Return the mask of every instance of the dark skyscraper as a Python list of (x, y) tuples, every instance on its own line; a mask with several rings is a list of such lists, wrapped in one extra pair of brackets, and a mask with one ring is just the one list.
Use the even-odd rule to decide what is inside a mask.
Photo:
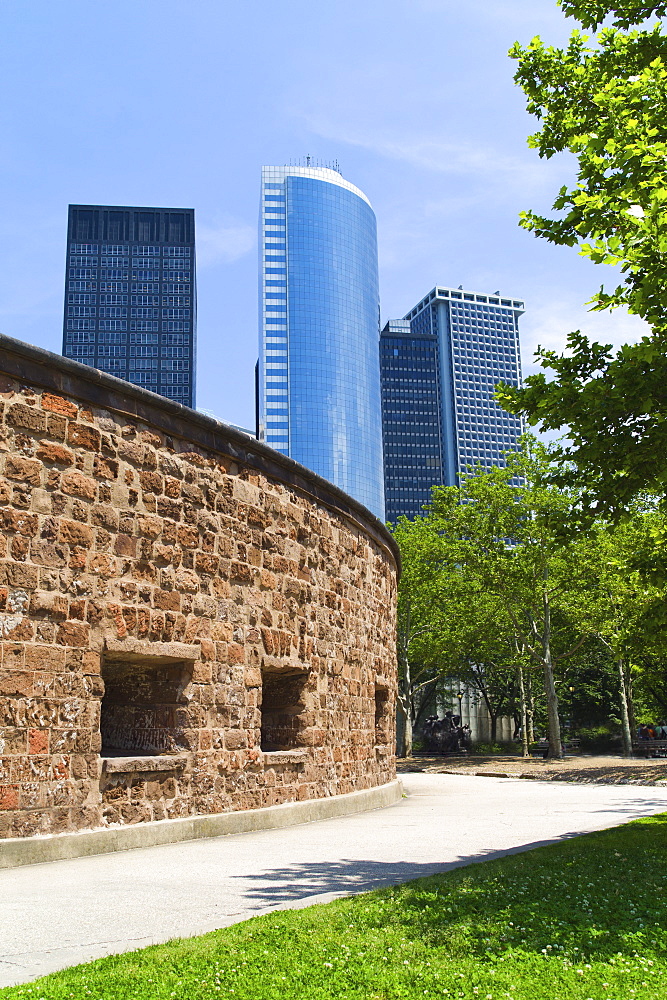
[(196, 294), (194, 210), (73, 205), (69, 207), (63, 347), (63, 354), (190, 407), (195, 407), (196, 345)]
[(522, 427), (520, 418), (509, 415), (492, 399), (496, 384), (502, 381), (518, 386), (520, 379), (520, 357), (518, 321), (523, 312), (523, 302), (503, 297), (440, 287), (434, 289), (402, 320), (390, 321), (381, 333), (381, 362), (386, 518), (394, 523), (401, 514), (411, 518), (423, 514), (423, 505), (429, 502), (431, 487), (436, 484), (456, 485), (469, 466), (480, 465), (486, 469), (504, 463), (503, 452), (517, 449)]
[(380, 355), (382, 387), (383, 435), (387, 519), (394, 523), (401, 514), (411, 517), (423, 513), (421, 506), (428, 501), (431, 485), (443, 482), (439, 358), (438, 338), (430, 332), (412, 333), (410, 322), (406, 320), (394, 320), (387, 323), (381, 334)]

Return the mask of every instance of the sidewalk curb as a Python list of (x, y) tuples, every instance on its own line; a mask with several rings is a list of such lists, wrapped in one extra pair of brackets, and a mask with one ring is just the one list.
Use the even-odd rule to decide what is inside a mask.
[(585, 778), (578, 778), (556, 774), (542, 775), (524, 772), (469, 771), (458, 769), (442, 769), (432, 770), (425, 768), (417, 773), (441, 774), (512, 779), (521, 779), (545, 782), (557, 781), (578, 784), (628, 785), (641, 786), (667, 787), (667, 777), (654, 779), (612, 778), (597, 777)]
[(114, 827), (70, 833), (0, 840), (0, 869), (144, 848), (205, 838), (218, 837), (294, 826), (382, 808), (399, 802), (404, 794), (402, 782), (398, 778), (388, 784), (328, 798), (286, 803), (258, 809), (156, 821), (124, 827)]

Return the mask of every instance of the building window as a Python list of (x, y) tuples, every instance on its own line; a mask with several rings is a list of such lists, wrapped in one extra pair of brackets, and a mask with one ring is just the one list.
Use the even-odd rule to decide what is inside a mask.
[(146, 754), (188, 749), (186, 731), (180, 724), (186, 702), (183, 692), (192, 679), (192, 663), (165, 656), (155, 656), (123, 652), (105, 654), (102, 664), (102, 679), (104, 683), (100, 725), (103, 756), (112, 756), (119, 751), (130, 751)]
[(85, 357), (94, 357), (95, 351), (95, 344), (82, 345), (78, 344), (74, 345), (67, 344), (66, 348), (68, 356), (74, 359)]
[(389, 691), (387, 687), (376, 685), (375, 690), (375, 742), (378, 744), (385, 744), (389, 742), (391, 737), (390, 730), (391, 716)]
[(303, 746), (302, 735), (304, 729), (305, 693), (309, 673), (303, 672), (262, 671), (261, 727), (261, 750), (266, 751), (288, 750)]
[(100, 331), (127, 331), (127, 320), (111, 319), (99, 320), (99, 327)]

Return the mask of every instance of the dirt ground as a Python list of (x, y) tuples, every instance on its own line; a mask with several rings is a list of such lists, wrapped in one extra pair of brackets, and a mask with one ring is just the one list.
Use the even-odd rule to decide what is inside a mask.
[(589, 783), (622, 784), (667, 784), (667, 758), (649, 759), (634, 758), (628, 759), (618, 756), (596, 756), (567, 754), (562, 760), (525, 759), (515, 756), (493, 756), (473, 755), (457, 757), (420, 756), (410, 759), (398, 759), (397, 772), (424, 771), (434, 773), (472, 774), (480, 776), (522, 778), (537, 780), (554, 780)]

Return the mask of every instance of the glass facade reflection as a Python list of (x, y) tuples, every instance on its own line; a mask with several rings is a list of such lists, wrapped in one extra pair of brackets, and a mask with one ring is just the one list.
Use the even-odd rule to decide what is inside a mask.
[(503, 452), (517, 449), (522, 427), (521, 419), (505, 413), (492, 397), (500, 380), (517, 386), (520, 382), (520, 350), (518, 321), (524, 310), (523, 301), (440, 287), (434, 289), (401, 321), (390, 321), (381, 332), (381, 358), (385, 483), (387, 518), (394, 523), (401, 514), (411, 518), (424, 513), (423, 505), (429, 502), (431, 487), (436, 484), (456, 485), (469, 466), (479, 464), (485, 468), (504, 464)]
[(195, 407), (196, 375), (196, 297), (194, 211), (190, 209), (168, 209), (73, 205), (69, 207), (63, 346), (63, 355), (111, 374), (190, 407)]
[(339, 486), (383, 519), (384, 515), (380, 381), (378, 360), (379, 314), (376, 219), (366, 195), (331, 168), (306, 167), (263, 167), (260, 221), (260, 334), (258, 388), (259, 438)]

